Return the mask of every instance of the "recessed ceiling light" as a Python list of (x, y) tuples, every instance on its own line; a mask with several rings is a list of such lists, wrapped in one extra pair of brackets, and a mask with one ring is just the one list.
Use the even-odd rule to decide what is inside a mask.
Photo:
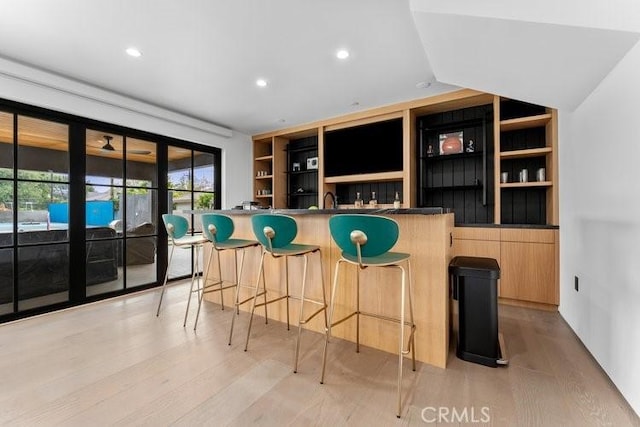
[(136, 58), (141, 56), (142, 54), (137, 48), (133, 47), (130, 47), (126, 49), (126, 52), (129, 56), (136, 57)]
[(337, 58), (341, 59), (345, 59), (349, 57), (349, 55), (350, 55), (348, 51), (344, 49), (340, 49), (342, 50), (338, 50), (336, 54)]
[(260, 87), (266, 87), (267, 85), (267, 81), (264, 79), (257, 79), (256, 81), (256, 85)]
[(416, 87), (420, 89), (425, 89), (430, 87), (431, 86), (431, 82), (427, 82), (423, 81), (416, 84)]

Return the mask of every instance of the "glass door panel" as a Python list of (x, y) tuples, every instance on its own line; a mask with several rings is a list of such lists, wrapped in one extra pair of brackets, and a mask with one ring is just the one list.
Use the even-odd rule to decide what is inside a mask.
[(17, 253), (18, 310), (24, 310), (69, 300), (69, 253), (68, 232), (70, 220), (69, 211), (69, 127), (65, 124), (19, 115), (17, 119), (18, 126), (17, 133), (17, 198), (14, 205), (17, 215), (18, 244)]

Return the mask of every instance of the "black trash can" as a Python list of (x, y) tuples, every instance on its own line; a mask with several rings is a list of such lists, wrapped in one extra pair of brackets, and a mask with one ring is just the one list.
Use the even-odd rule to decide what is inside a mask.
[(449, 266), (453, 298), (458, 301), (458, 327), (456, 355), (460, 359), (492, 367), (508, 364), (504, 354), (499, 337), (498, 326), (498, 300), (497, 281), (500, 276), (500, 269), (496, 260), (491, 258), (469, 257), (454, 257)]

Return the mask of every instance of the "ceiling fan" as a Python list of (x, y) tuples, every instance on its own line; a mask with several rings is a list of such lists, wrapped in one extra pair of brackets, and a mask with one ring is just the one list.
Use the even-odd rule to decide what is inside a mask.
[[(106, 142), (101, 148), (102, 151), (109, 152), (116, 152), (117, 150), (111, 144), (113, 137), (109, 135), (104, 135), (103, 137)], [(125, 151), (130, 154), (147, 155), (151, 154), (151, 150), (137, 149), (129, 149)]]

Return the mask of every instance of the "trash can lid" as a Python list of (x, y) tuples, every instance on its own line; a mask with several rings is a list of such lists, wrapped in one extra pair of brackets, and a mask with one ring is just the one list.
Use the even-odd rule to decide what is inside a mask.
[(449, 265), (449, 273), (453, 275), (460, 276), (474, 277), (490, 279), (499, 279), (500, 275), (500, 268), (497, 261), (493, 258), (471, 257), (459, 256), (452, 259)]

